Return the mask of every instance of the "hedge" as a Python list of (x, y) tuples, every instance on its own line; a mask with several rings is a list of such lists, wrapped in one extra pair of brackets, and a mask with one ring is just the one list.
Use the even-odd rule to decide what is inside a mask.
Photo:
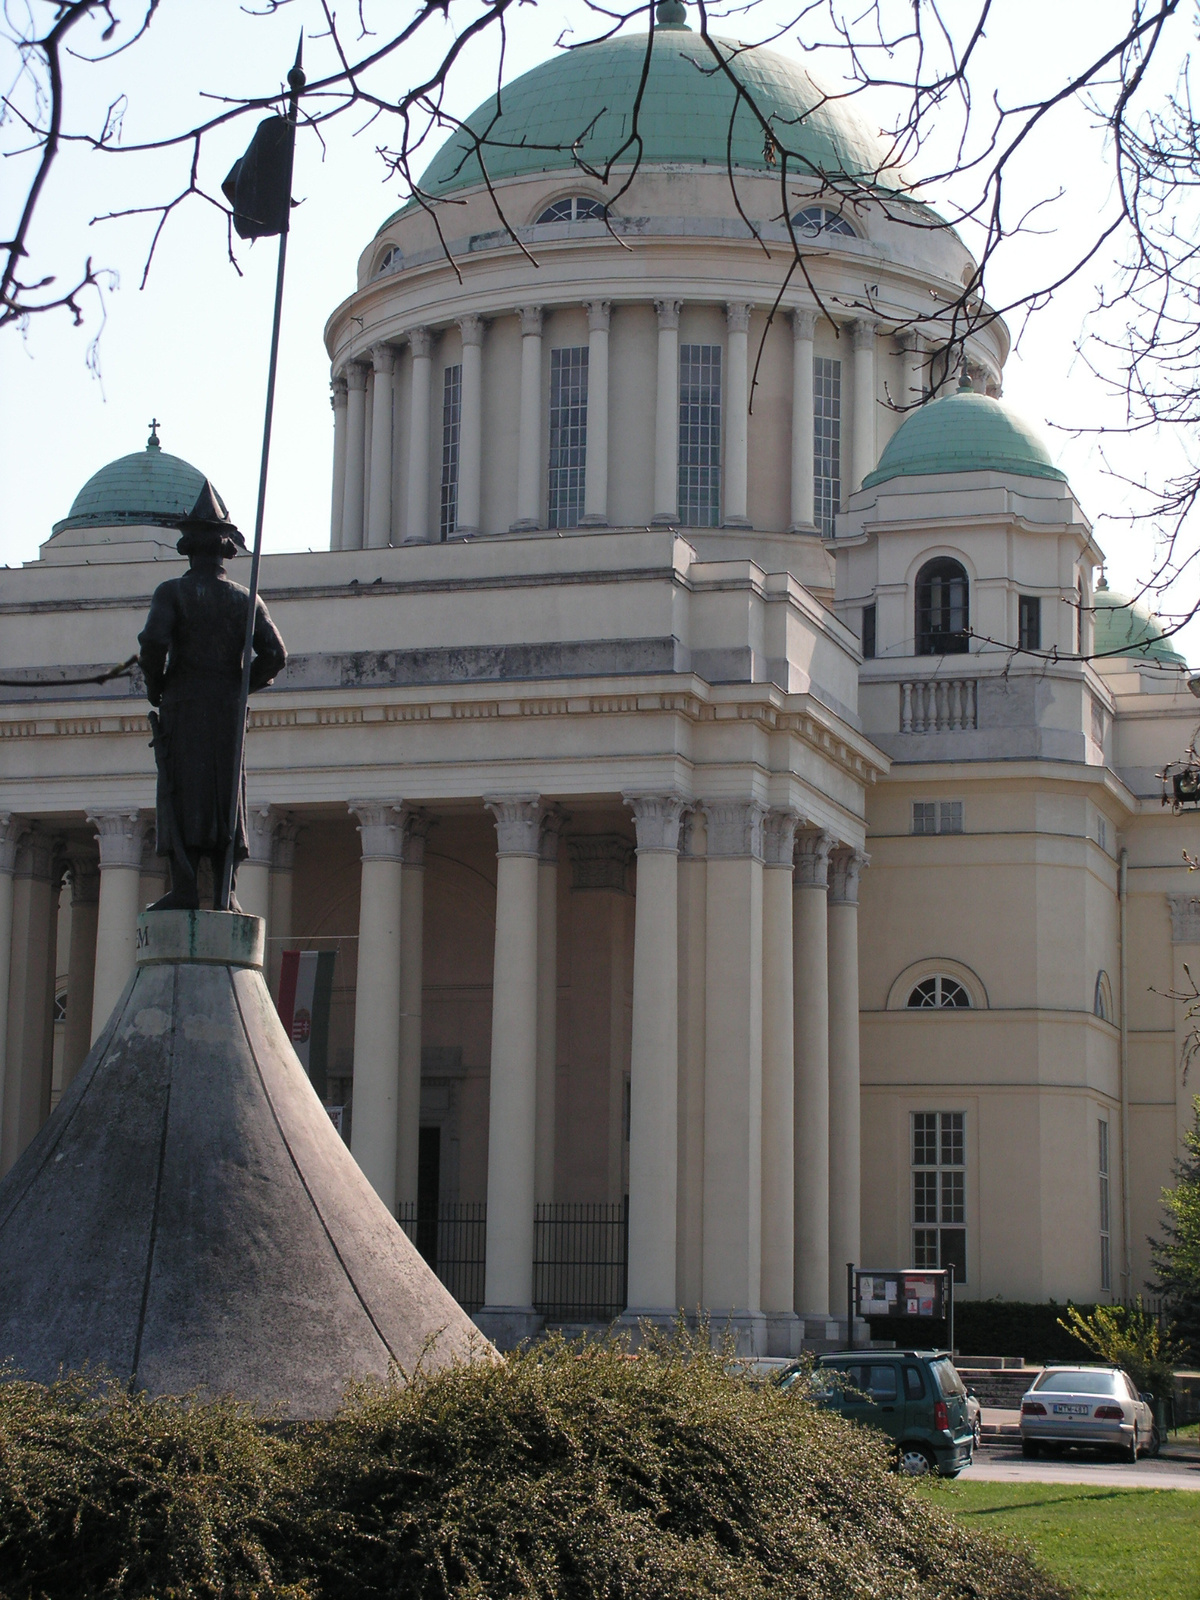
[[(1066, 1306), (1053, 1302), (1021, 1302), (997, 1300), (959, 1301), (955, 1303), (955, 1347), (963, 1356), (1020, 1356), (1033, 1365), (1094, 1360), (1095, 1356), (1082, 1342), (1058, 1326), (1058, 1319), (1066, 1316)], [(929, 1319), (873, 1318), (869, 1319), (873, 1338), (917, 1348), (943, 1347), (948, 1339), (946, 1323)], [(1095, 1308), (1091, 1304), (1077, 1307), (1086, 1316)]]

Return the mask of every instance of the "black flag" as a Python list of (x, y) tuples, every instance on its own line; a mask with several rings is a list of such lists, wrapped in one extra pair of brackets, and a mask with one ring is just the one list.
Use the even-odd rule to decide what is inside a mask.
[(290, 190), (294, 122), (284, 115), (266, 119), (260, 123), (244, 156), (235, 163), (222, 185), (222, 191), (233, 208), (234, 227), (240, 238), (246, 239), (283, 234), (287, 229), (291, 201)]

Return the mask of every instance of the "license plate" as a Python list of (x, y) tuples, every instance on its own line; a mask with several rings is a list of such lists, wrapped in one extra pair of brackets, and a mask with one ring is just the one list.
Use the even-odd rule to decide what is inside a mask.
[(1091, 1410), (1087, 1404), (1057, 1403), (1053, 1407), (1054, 1414), (1063, 1415), (1087, 1416)]

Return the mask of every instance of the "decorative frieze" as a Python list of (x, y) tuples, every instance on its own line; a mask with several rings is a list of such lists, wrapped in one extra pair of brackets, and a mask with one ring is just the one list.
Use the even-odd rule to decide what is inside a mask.
[(362, 861), (402, 859), (404, 838), (404, 807), (401, 798), (350, 800), (347, 807), (358, 819)]
[(794, 870), (794, 883), (796, 887), (810, 887), (827, 889), (829, 882), (829, 858), (835, 842), (832, 836), (819, 829), (803, 829), (798, 832), (795, 839)]
[(101, 871), (111, 868), (130, 868), (140, 870), (144, 836), (148, 818), (138, 808), (123, 808), (86, 811), (87, 820), (95, 827), (98, 839)]
[(701, 802), (707, 825), (707, 853), (709, 858), (753, 858), (761, 860), (763, 856), (763, 823), (767, 809), (760, 801), (752, 799), (733, 800), (706, 800)]
[(831, 853), (830, 862), (829, 898), (831, 904), (850, 905), (857, 906), (859, 883), (862, 870), (869, 864), (869, 856), (850, 847), (840, 846)]
[(541, 826), (542, 808), (540, 795), (529, 793), (513, 795), (483, 795), (483, 805), (494, 814), (497, 837), (497, 854), (502, 855), (537, 857), (539, 853), (539, 838)]
[(1174, 892), (1166, 895), (1172, 926), (1172, 943), (1177, 944), (1200, 944), (1200, 895)]
[(674, 793), (646, 794), (626, 792), (621, 797), (633, 812), (637, 837), (637, 853), (677, 853), (679, 844), (680, 821), (686, 802), (682, 796)]
[(634, 857), (634, 847), (625, 836), (614, 834), (572, 836), (566, 840), (572, 867), (572, 890), (604, 890), (625, 892), (627, 885), (627, 870)]

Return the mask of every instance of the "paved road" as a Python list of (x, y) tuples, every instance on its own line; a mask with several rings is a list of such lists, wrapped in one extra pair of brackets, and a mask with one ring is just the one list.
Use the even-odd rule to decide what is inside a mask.
[(1182, 1489), (1200, 1492), (1200, 1454), (1176, 1452), (1167, 1447), (1157, 1459), (1142, 1458), (1136, 1466), (1123, 1464), (1095, 1452), (1073, 1451), (1061, 1458), (1025, 1460), (1021, 1454), (1019, 1440), (1005, 1440), (985, 1443), (959, 1481), (1066, 1483), (1141, 1489)]

